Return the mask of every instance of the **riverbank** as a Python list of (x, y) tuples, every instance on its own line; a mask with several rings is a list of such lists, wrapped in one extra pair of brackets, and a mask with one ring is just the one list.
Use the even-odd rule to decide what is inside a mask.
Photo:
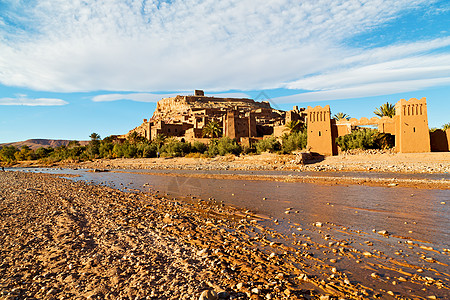
[[(356, 171), (369, 172), (424, 173), (450, 173), (450, 152), (410, 153), (396, 153), (373, 150), (355, 152), (355, 154), (342, 154), (335, 156), (318, 156), (301, 163), (296, 155), (281, 155), (270, 153), (264, 153), (260, 155), (242, 155), (238, 156), (230, 155), (211, 158), (178, 157), (162, 158), (146, 158), (128, 159), (124, 158), (112, 159), (104, 159), (82, 162), (70, 162), (64, 161), (53, 164), (53, 166), (66, 167), (110, 168), (119, 169), (173, 169), (196, 170), (285, 170), (343, 172), (352, 172)], [(15, 167), (34, 167), (45, 166), (36, 161), (19, 162)]]
[[(226, 205), (212, 198), (207, 200), (194, 197), (172, 198), (153, 190), (140, 193), (125, 193), (118, 190), (59, 178), (53, 175), (35, 173), (5, 172), (0, 175), (0, 232), (2, 239), (0, 258), (0, 296), (6, 299), (26, 298), (59, 299), (63, 298), (90, 299), (198, 299), (201, 291), (214, 290), (220, 293), (221, 299), (347, 299), (381, 298), (386, 299), (444, 299), (449, 295), (448, 276), (445, 272), (448, 249), (437, 248), (424, 242), (401, 236), (395, 236), (384, 230), (372, 233), (350, 228), (344, 224), (321, 222), (298, 224), (282, 219), (278, 220)], [(287, 224), (291, 229), (289, 234), (274, 230), (269, 224)], [(300, 214), (293, 208), (286, 208), (285, 216)]]
[[(198, 299), (203, 290), (214, 290), (221, 295), (221, 299), (245, 299), (250, 296), (254, 299), (304, 299), (319, 299), (321, 295), (330, 294), (313, 281), (299, 279), (289, 272), (281, 257), (255, 249), (248, 237), (249, 225), (258, 223), (258, 218), (248, 217), (238, 210), (210, 201), (194, 200), (190, 203), (172, 200), (156, 194), (142, 193), (125, 193), (110, 188), (93, 186), (58, 178), (52, 175), (15, 172), (3, 172), (0, 177), (0, 232), (2, 240), (0, 255), (0, 298), (6, 299), (40, 298), (45, 299)], [(337, 291), (333, 295), (345, 295)]]
[[(399, 154), (389, 152), (371, 151), (367, 151), (353, 154), (335, 156), (317, 157), (300, 164), (298, 157), (294, 155), (282, 155), (267, 153), (259, 155), (249, 155), (237, 156), (231, 155), (212, 158), (192, 158), (184, 157), (162, 158), (120, 159), (105, 159), (74, 163), (62, 162), (52, 165), (54, 167), (79, 168), (87, 168), (101, 170), (117, 169), (128, 170), (146, 170), (150, 175), (152, 170), (164, 170), (219, 171), (218, 174), (200, 174), (193, 172), (189, 174), (176, 174), (176, 176), (206, 177), (211, 178), (226, 179), (231, 177), (245, 180), (269, 180), (303, 182), (332, 185), (349, 185), (353, 184), (373, 186), (408, 187), (431, 189), (450, 189), (450, 180), (439, 180), (404, 178), (387, 178), (368, 176), (341, 176), (347, 173), (353, 172), (413, 174), (429, 174), (450, 173), (450, 152), (415, 153)], [(299, 176), (283, 176), (274, 174), (270, 176), (229, 175), (219, 174), (222, 170), (251, 171), (296, 171)], [(22, 162), (15, 167), (44, 167), (34, 162)], [(308, 172), (321, 172), (320, 176), (304, 176)]]

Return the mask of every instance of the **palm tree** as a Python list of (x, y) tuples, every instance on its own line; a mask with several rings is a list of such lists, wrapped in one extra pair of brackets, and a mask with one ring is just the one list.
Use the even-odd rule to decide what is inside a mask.
[(449, 129), (450, 129), (450, 123), (447, 123), (442, 126), (443, 131), (445, 131)]
[(293, 120), (291, 121), (290, 121), (285, 124), (286, 130), (289, 130), (289, 133), (296, 132), (300, 131), (301, 129), (301, 121), (299, 120)]
[(333, 117), (335, 120), (339, 121), (345, 119), (345, 120), (349, 120), (350, 118), (350, 116), (342, 112), (340, 112), (336, 113)]
[(211, 121), (203, 127), (203, 131), (202, 132), (204, 137), (207, 136), (213, 138), (218, 137), (221, 135), (222, 131), (220, 124), (216, 121)]
[(395, 114), (395, 105), (388, 102), (386, 102), (386, 103), (382, 105), (374, 111), (374, 114), (380, 117), (389, 116), (387, 117), (393, 118)]
[(89, 136), (91, 139), (91, 141), (96, 141), (100, 140), (100, 135), (94, 132), (95, 133), (93, 133)]

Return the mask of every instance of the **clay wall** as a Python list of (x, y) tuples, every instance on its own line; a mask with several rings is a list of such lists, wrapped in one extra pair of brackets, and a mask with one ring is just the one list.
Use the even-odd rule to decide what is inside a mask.
[(382, 117), (379, 122), (378, 127), (378, 131), (381, 133), (385, 133), (395, 135), (396, 133), (396, 131), (395, 118), (386, 117)]
[(198, 128), (190, 128), (186, 130), (184, 136), (186, 140), (187, 141), (195, 141), (195, 140), (203, 138), (203, 130)]
[(402, 99), (395, 104), (396, 114), (394, 118), (396, 123), (396, 140), (395, 142), (397, 151), (401, 153), (409, 153), (430, 152), (431, 149), (430, 144), (430, 137), (428, 125), (427, 112), (426, 98), (419, 99), (412, 98), (408, 100)]
[(301, 120), (301, 117), (299, 113), (293, 110), (289, 110), (291, 111), (287, 111), (285, 115), (285, 123), (289, 123), (288, 122)]
[(450, 128), (445, 131), (440, 129), (438, 129), (430, 133), (430, 137), (431, 151), (438, 152), (446, 152), (450, 151)]
[(281, 137), (282, 136), (286, 133), (289, 133), (289, 131), (286, 127), (285, 125), (279, 125), (277, 126), (273, 126), (273, 136), (277, 137)]
[(223, 135), (231, 138), (240, 140), (240, 138), (245, 137), (250, 137), (257, 136), (257, 123), (255, 118), (253, 114), (241, 115), (236, 111), (228, 111), (223, 123), (224, 132)]
[(313, 108), (309, 106), (306, 110), (307, 116), (307, 129), (308, 139), (307, 137), (308, 150), (325, 155), (332, 155), (337, 154), (337, 148), (334, 139), (333, 135), (336, 135), (337, 133), (333, 134), (332, 129), (331, 115), (330, 106), (328, 105), (324, 107), (318, 106)]
[(336, 127), (337, 136), (343, 136), (351, 133), (352, 131), (352, 127), (351, 123), (347, 122), (348, 123), (341, 123), (337, 122), (333, 125)]

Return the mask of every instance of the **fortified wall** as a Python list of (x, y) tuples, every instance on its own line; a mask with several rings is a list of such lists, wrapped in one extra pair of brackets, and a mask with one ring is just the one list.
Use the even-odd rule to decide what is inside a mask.
[(308, 148), (313, 152), (325, 155), (333, 155), (337, 154), (337, 145), (335, 141), (337, 137), (346, 135), (361, 126), (373, 125), (377, 126), (379, 132), (395, 135), (395, 148), (397, 152), (404, 153), (430, 152), (431, 150), (440, 151), (449, 151), (450, 145), (450, 129), (447, 132), (439, 131), (430, 134), (428, 126), (426, 98), (418, 99), (412, 98), (408, 100), (402, 99), (396, 103), (395, 108), (396, 112), (394, 118), (384, 117), (380, 118), (374, 117), (370, 119), (366, 118), (345, 120), (336, 121), (330, 117), (331, 114), (329, 105), (323, 107), (319, 106), (306, 108), (307, 119), (308, 141)]

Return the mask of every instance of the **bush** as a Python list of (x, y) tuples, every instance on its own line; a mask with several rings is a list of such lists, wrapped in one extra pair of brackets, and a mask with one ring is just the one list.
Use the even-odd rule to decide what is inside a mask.
[(271, 153), (278, 151), (281, 149), (281, 144), (279, 143), (275, 137), (272, 136), (258, 141), (256, 144), (256, 150), (258, 154), (262, 153), (267, 151)]
[(191, 148), (191, 152), (201, 153), (205, 153), (208, 149), (208, 146), (206, 144), (196, 141), (195, 141), (192, 146)]
[(146, 144), (143, 150), (143, 152), (142, 156), (146, 158), (150, 158), (157, 157), (158, 147), (155, 143), (149, 143), (151, 144)]
[(395, 136), (391, 134), (385, 133), (377, 133), (374, 137), (374, 141), (377, 149), (386, 149), (393, 148), (395, 145)]
[(288, 134), (283, 135), (282, 140), (282, 153), (290, 153), (293, 151), (300, 149), (305, 149), (307, 145), (307, 135), (306, 131), (302, 132), (298, 131), (300, 132), (292, 132)]
[(183, 156), (186, 154), (190, 153), (191, 149), (191, 147), (190, 143), (185, 143), (175, 140), (170, 140), (170, 141), (164, 144), (161, 148), (160, 153), (169, 156), (175, 156), (175, 157), (179, 156)]
[(343, 152), (352, 149), (374, 149), (378, 148), (376, 141), (377, 136), (378, 138), (378, 131), (373, 129), (360, 129), (362, 130), (353, 131), (352, 133), (336, 138), (336, 142)]
[(234, 140), (233, 140), (228, 137), (223, 137), (219, 139), (218, 140), (214, 139), (211, 140), (208, 147), (208, 155), (211, 156), (231, 154), (238, 155), (241, 153), (242, 149), (240, 145)]
[(102, 158), (110, 158), (113, 156), (113, 152), (114, 144), (111, 142), (107, 142), (103, 141), (100, 146), (99, 149), (99, 156)]
[(15, 154), (17, 151), (17, 149), (13, 146), (4, 146), (0, 151), (0, 160), (5, 161), (9, 163), (15, 161)]

